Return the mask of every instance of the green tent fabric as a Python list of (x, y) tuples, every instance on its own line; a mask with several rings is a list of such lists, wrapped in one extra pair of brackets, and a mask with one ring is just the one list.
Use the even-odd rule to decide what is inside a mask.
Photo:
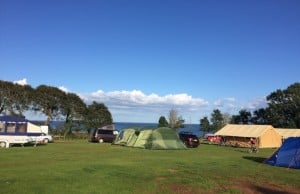
[(113, 144), (118, 145), (122, 145), (127, 146), (128, 144), (128, 142), (130, 142), (134, 135), (136, 131), (136, 129), (134, 128), (127, 128), (129, 129), (124, 129), (120, 131), (118, 135), (116, 137), (113, 143)]
[(153, 130), (151, 129), (145, 129), (141, 131), (140, 132), (134, 145), (132, 146), (138, 148), (143, 148), (150, 149), (151, 147), (151, 138), (152, 138), (151, 136), (153, 132)]
[(163, 149), (161, 150), (168, 149), (186, 149), (186, 147), (183, 143), (179, 138), (177, 132), (173, 129), (164, 127), (162, 128), (157, 128), (153, 129), (149, 128), (129, 128), (121, 130), (115, 141), (112, 143), (118, 145), (122, 145), (130, 147), (140, 148), (147, 149)]
[(138, 134), (136, 130), (131, 134), (131, 135), (128, 140), (127, 142), (127, 146), (133, 146), (135, 143), (138, 137)]

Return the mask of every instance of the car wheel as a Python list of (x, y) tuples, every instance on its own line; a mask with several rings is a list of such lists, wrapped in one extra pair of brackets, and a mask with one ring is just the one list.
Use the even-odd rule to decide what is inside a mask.
[(103, 139), (99, 139), (99, 143), (103, 143), (104, 142)]
[(48, 144), (49, 140), (47, 138), (45, 139), (44, 140), (44, 144)]

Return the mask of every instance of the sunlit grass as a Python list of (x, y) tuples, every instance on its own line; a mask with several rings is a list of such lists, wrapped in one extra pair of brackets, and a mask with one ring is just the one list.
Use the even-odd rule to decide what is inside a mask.
[(244, 148), (235, 148), (210, 145), (202, 145), (195, 149), (181, 150), (147, 150), (130, 148), (105, 144), (89, 143), (85, 141), (69, 141), (49, 144), (45, 146), (31, 147), (14, 147), (7, 149), (0, 149), (0, 183), (1, 193), (87, 193), (186, 193), (190, 192), (199, 193), (239, 193), (239, 189), (231, 186), (236, 181), (246, 181), (258, 185), (268, 183), (291, 186), (300, 189), (300, 184), (299, 180), (300, 170), (288, 169), (265, 165), (261, 163), (276, 150), (270, 149), (263, 149), (257, 154), (248, 154)]

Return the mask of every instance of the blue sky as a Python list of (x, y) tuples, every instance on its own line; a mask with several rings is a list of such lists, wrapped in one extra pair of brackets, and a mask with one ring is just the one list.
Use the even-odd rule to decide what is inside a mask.
[(277, 89), (283, 89), (300, 80), (300, 0), (230, 0), (226, 1), (218, 0), (103, 0), (1, 0), (0, 5), (0, 54), (1, 80), (14, 81), (36, 87), (42, 84), (59, 87), (68, 92), (75, 92), (88, 103), (94, 100), (105, 103), (113, 115), (114, 121), (145, 122), (157, 122), (161, 115), (168, 117), (169, 110), (174, 109), (188, 122), (197, 123), (204, 116), (210, 116), (212, 110), (217, 108), (224, 112), (236, 115), (240, 109), (254, 110), (265, 105), (265, 97)]

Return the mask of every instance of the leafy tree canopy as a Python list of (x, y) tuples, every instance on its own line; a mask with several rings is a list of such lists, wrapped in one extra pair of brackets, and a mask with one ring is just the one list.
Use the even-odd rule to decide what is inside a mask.
[(278, 90), (274, 92), (272, 92), (268, 97), (267, 95), (268, 105), (269, 105), (266, 109), (266, 113), (268, 113), (268, 122), (272, 124), (275, 127), (298, 128), (300, 128), (300, 83), (297, 83), (290, 85), (287, 89), (283, 90)]
[(88, 105), (86, 111), (84, 115), (84, 122), (87, 129), (91, 129), (100, 127), (105, 125), (109, 125), (113, 123), (112, 115), (111, 114), (106, 106), (102, 103), (98, 103), (94, 101), (91, 105)]
[(220, 129), (225, 125), (224, 120), (224, 119), (220, 110), (216, 109), (215, 109), (211, 115), (211, 125), (212, 131), (216, 131)]
[(211, 129), (209, 119), (208, 121), (208, 117), (202, 117), (204, 118), (200, 119), (200, 129), (205, 132), (210, 132)]
[(168, 121), (167, 120), (164, 116), (162, 116), (159, 118), (158, 127), (168, 127), (169, 125)]

